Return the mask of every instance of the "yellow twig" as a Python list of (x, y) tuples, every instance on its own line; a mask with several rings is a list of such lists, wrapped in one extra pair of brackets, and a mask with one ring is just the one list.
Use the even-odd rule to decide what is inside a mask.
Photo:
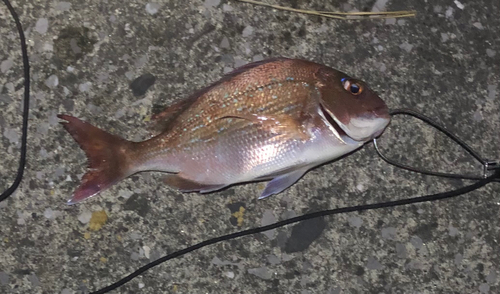
[(413, 17), (416, 15), (416, 11), (400, 11), (378, 12), (339, 12), (319, 11), (298, 9), (289, 7), (285, 7), (277, 5), (264, 3), (259, 1), (249, 0), (236, 0), (242, 2), (257, 5), (274, 8), (275, 9), (299, 13), (318, 16), (336, 19), (347, 20), (372, 19), (398, 18), (407, 17)]

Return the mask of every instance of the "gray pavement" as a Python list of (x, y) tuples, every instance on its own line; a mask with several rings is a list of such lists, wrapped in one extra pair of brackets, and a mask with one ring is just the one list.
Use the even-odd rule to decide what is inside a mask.
[[(224, 0), (174, 1), (75, 1), (13, 0), (27, 34), (32, 72), (32, 95), (26, 175), (19, 190), (8, 200), (0, 203), (0, 293), (86, 293), (104, 287), (152, 260), (205, 239), (323, 209), (378, 202), (444, 191), (468, 184), (464, 181), (435, 179), (390, 167), (376, 156), (372, 144), (342, 160), (316, 168), (283, 193), (261, 201), (257, 200), (264, 183), (240, 185), (208, 195), (178, 193), (164, 184), (160, 173), (137, 174), (98, 196), (73, 207), (65, 204), (85, 170), (85, 155), (59, 124), (55, 114), (66, 112), (133, 141), (148, 137), (148, 120), (152, 112), (211, 83), (235, 67), (264, 58), (282, 56), (308, 59), (331, 66), (367, 81), (392, 108), (410, 107), (438, 120), (488, 159), (500, 159), (500, 2), (496, 0), (370, 1), (278, 1), (283, 5), (321, 10), (371, 10), (376, 5), (389, 10), (416, 9), (417, 18), (343, 22), (284, 12)], [(500, 185), (496, 184), (451, 200), (328, 217), (208, 247), (156, 267), (112, 293), (455, 293), (500, 293)], [(0, 13), (0, 191), (9, 186), (17, 168), (20, 139), (22, 88), (22, 66), (18, 36), (9, 13), (2, 3)], [(394, 158), (433, 170), (480, 173), (481, 167), (448, 140), (414, 119), (397, 117), (382, 138), (381, 147)]]

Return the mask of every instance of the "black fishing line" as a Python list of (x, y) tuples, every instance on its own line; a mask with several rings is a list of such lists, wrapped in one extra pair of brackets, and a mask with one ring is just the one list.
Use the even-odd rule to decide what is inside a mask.
[(16, 12), (9, 1), (10, 0), (3, 0), (15, 22), (19, 35), (21, 45), (24, 74), (24, 102), (23, 109), (22, 132), (20, 155), (19, 164), (16, 177), (11, 186), (0, 195), (0, 202), (8, 198), (19, 186), (24, 174), (24, 170), (26, 163), (27, 140), (29, 107), (30, 93), (30, 69), (26, 42), (23, 29), (18, 16)]
[[(484, 166), (483, 178), (472, 176), (453, 174), (440, 173), (419, 169), (403, 164), (397, 162), (386, 157), (380, 152), (376, 140), (374, 140), (374, 144), (379, 156), (387, 162), (398, 167), (412, 171), (435, 176), (475, 180), (475, 183), (452, 191), (417, 197), (386, 202), (346, 207), (316, 212), (292, 218), (264, 226), (246, 230), (222, 236), (207, 240), (175, 252), (158, 259), (142, 267), (117, 282), (90, 294), (102, 294), (113, 290), (121, 286), (150, 269), (162, 263), (174, 258), (180, 257), (191, 252), (213, 244), (274, 229), (313, 218), (358, 211), (357, 212), (412, 204), (447, 199), (471, 192), (495, 181), (500, 182), (500, 167), (498, 163), (489, 161), (483, 159), (464, 142), (454, 135), (428, 118), (420, 114), (410, 110), (396, 110), (391, 112), (391, 115), (405, 114), (413, 116), (425, 122), (439, 130), (452, 139), (469, 153)], [(29, 107), (30, 74), (29, 62), (25, 38), (22, 27), (17, 14), (8, 0), (2, 0), (8, 8), (15, 22), (20, 37), (24, 70), (24, 98), (21, 151), (17, 175), (12, 185), (0, 195), (0, 201), (7, 199), (19, 186), (23, 176), (26, 163), (27, 134)], [(487, 172), (494, 171), (491, 176), (486, 177)]]
[[(396, 109), (389, 112), (392, 117), (399, 115), (408, 115), (416, 118), (426, 123), (444, 134), (451, 139), (477, 160), (483, 167), (483, 176), (481, 177), (469, 175), (436, 172), (418, 168), (412, 167), (408, 165), (400, 163), (395, 160), (389, 158), (382, 154), (378, 146), (376, 137), (373, 141), (376, 151), (381, 158), (388, 163), (397, 167), (411, 171), (423, 174), (440, 177), (460, 179), (471, 180), (480, 180), (485, 178), (489, 172), (500, 168), (500, 163), (498, 162), (486, 160), (484, 159), (468, 145), (462, 140), (442, 126), (428, 117), (415, 111), (408, 109)], [(495, 182), (500, 182), (500, 179), (496, 179)]]
[(429, 195), (392, 201), (387, 202), (370, 204), (346, 207), (328, 210), (320, 211), (300, 216), (277, 222), (273, 224), (246, 230), (210, 239), (167, 255), (147, 264), (120, 280), (108, 286), (90, 294), (102, 294), (113, 290), (121, 286), (150, 269), (167, 261), (184, 255), (191, 252), (213, 244), (274, 229), (299, 222), (314, 218), (350, 212), (358, 212), (405, 205), (447, 199), (471, 192), (484, 186), (496, 179), (500, 178), (500, 170), (497, 170), (494, 174), (473, 184), (451, 191)]

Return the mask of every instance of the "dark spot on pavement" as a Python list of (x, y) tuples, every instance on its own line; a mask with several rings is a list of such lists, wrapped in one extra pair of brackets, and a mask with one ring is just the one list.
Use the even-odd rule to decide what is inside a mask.
[(433, 237), (433, 233), (438, 226), (437, 222), (432, 222), (424, 224), (423, 224), (417, 227), (415, 231), (413, 233), (414, 235), (418, 235), (423, 241), (425, 243), (431, 241)]
[(287, 241), (285, 246), (284, 251), (288, 253), (304, 251), (318, 238), (320, 237), (322, 233), (326, 226), (326, 224), (323, 218), (315, 218), (313, 219), (307, 220), (297, 224), (292, 228), (292, 232), (290, 237)]
[(151, 86), (155, 83), (156, 79), (152, 74), (148, 73), (147, 73), (137, 77), (130, 85), (130, 89), (131, 87), (134, 96), (140, 96), (144, 95)]
[(87, 54), (92, 52), (93, 46), (98, 40), (94, 37), (93, 37), (89, 29), (85, 27), (68, 27), (61, 30), (57, 38), (54, 42), (54, 48), (56, 63), (62, 66), (67, 66), (75, 63)]
[(146, 216), (150, 209), (149, 203), (145, 196), (138, 194), (134, 194), (128, 199), (124, 205), (124, 210), (133, 211), (135, 211), (139, 216), (144, 217)]
[(357, 272), (355, 272), (357, 276), (362, 276), (365, 272), (364, 268), (361, 266), (357, 266), (356, 271)]

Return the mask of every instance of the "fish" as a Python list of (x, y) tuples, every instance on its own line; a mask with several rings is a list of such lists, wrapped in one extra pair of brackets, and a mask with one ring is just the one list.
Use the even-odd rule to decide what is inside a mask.
[(72, 205), (94, 196), (133, 174), (148, 171), (166, 172), (165, 184), (184, 192), (207, 193), (217, 191), (235, 184), (259, 181), (269, 181), (258, 199), (280, 193), (295, 183), (310, 169), (350, 153), (382, 134), (390, 122), (389, 110), (385, 102), (364, 82), (330, 67), (307, 60), (280, 57), (247, 64), (223, 76), (220, 80), (169, 106), (151, 118), (159, 128), (159, 132), (145, 141), (133, 142), (109, 133), (75, 117), (64, 114), (58, 115), (65, 130), (74, 138), (88, 158), (88, 168), (68, 203)]

